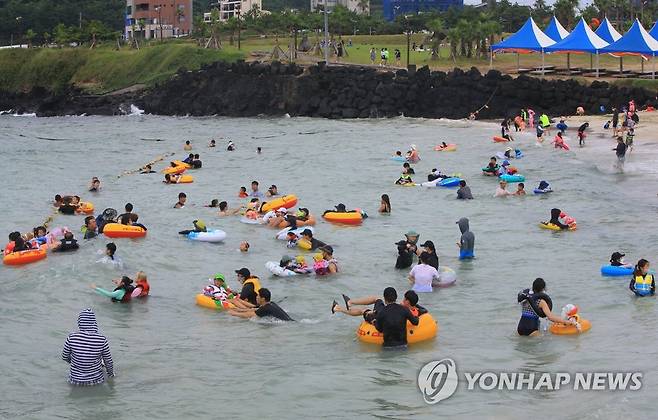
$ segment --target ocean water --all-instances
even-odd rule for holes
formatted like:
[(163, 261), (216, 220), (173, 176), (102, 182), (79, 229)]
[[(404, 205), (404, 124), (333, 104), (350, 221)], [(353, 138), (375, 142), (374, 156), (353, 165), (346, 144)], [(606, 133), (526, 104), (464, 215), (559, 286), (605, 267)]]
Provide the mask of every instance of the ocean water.
[[(601, 278), (599, 269), (616, 249), (624, 251), (630, 263), (645, 257), (654, 263), (658, 248), (654, 160), (643, 159), (642, 145), (652, 141), (638, 137), (623, 175), (613, 169), (613, 141), (602, 135), (590, 135), (587, 147), (566, 153), (535, 144), (533, 133), (520, 134), (515, 144), (526, 156), (512, 163), (526, 176), (527, 197), (492, 198), (497, 182), (479, 171), (502, 146), (490, 141), (500, 128), (492, 123), (406, 119), (338, 121), (290, 118), (178, 118), (137, 115), (121, 117), (0, 118), (0, 145), (5, 163), (0, 232), (26, 231), (42, 223), (52, 212), (50, 202), (55, 194), (78, 194), (101, 210), (131, 202), (149, 231), (145, 240), (114, 239), (126, 267), (121, 271), (96, 262), (109, 239), (102, 237), (83, 242), (77, 253), (51, 256), (27, 267), (0, 267), (0, 391), (0, 417), (13, 418), (373, 418), (525, 418), (531, 413), (549, 413), (558, 418), (653, 418), (653, 399), (658, 386), (655, 343), (656, 298), (635, 299), (628, 290), (628, 278)], [(343, 293), (352, 297), (379, 295), (386, 286), (395, 286), (400, 295), (409, 287), (406, 270), (395, 270), (396, 243), (409, 228), (420, 232), (420, 240), (434, 240), (442, 264), (456, 270), (457, 285), (420, 296), (421, 302), (437, 319), (441, 328), (436, 339), (401, 352), (388, 352), (355, 340), (360, 319), (330, 313), (331, 302)], [(238, 217), (222, 218), (205, 205), (214, 197), (239, 206), (238, 189), (256, 179), (263, 190), (275, 183), (281, 193), (295, 193), (316, 217), (339, 202), (366, 210), (370, 216), (361, 227), (341, 227), (318, 221), (315, 236), (333, 246), (341, 271), (334, 277), (273, 278), (263, 265), (290, 252), (268, 227), (241, 224)], [(416, 378), (423, 364), (452, 357), (460, 372), (643, 372), (641, 391), (468, 391), (463, 380), (453, 397), (431, 406), (424, 402)], [(299, 322), (285, 324), (242, 320), (196, 306), (193, 298), (216, 272), (223, 272), (233, 287), (238, 288), (234, 270), (248, 266), (273, 293), (273, 298)], [(74, 389), (67, 384), (68, 366), (59, 356), (67, 334), (76, 329), (77, 313), (88, 306), (96, 312), (101, 331), (109, 338), (117, 378), (92, 389)], [(593, 329), (581, 336), (520, 338), (515, 333), (520, 311), (515, 296), (538, 276), (545, 279), (557, 313), (567, 302), (579, 305), (582, 316), (592, 321)], [(476, 200), (457, 201), (455, 189), (394, 187), (401, 165), (388, 159), (396, 149), (404, 151), (416, 143), (421, 154), (414, 179), (421, 183), (432, 168), (463, 174)], [(169, 152), (182, 160), (184, 140), (191, 140), (205, 165), (188, 185), (163, 185), (161, 174), (117, 176)], [(116, 305), (92, 291), (91, 282), (111, 289), (111, 279), (142, 270), (149, 275), (152, 295), (144, 301)], [(176, 233), (198, 219), (228, 233), (224, 244), (192, 243)], [(457, 259), (458, 218), (467, 217), (476, 236), (476, 260), (463, 263)], [(578, 220), (578, 231), (556, 233), (538, 228), (556, 206)], [(67, 226), (78, 233), (84, 217), (57, 215), (50, 226)], [(379, 197), (386, 192), (391, 197), (392, 215), (378, 215)], [(532, 189), (545, 178), (556, 192), (547, 196), (533, 196)], [(432, 147), (442, 141), (458, 144), (457, 152), (434, 152)], [(179, 211), (172, 208), (180, 191), (187, 193), (189, 205)], [(91, 176), (101, 177), (102, 191), (86, 193)], [(247, 255), (237, 251), (243, 239), (252, 245)], [(225, 152), (227, 138), (237, 143), (236, 152)], [(218, 148), (206, 148), (209, 138), (217, 139)]]

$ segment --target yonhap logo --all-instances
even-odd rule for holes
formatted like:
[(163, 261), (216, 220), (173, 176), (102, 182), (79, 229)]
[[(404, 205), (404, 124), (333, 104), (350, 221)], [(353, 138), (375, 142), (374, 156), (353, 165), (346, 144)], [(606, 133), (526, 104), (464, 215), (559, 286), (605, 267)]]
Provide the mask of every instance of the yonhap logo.
[(418, 375), (418, 386), (423, 396), (424, 401), (429, 404), (435, 404), (450, 397), (456, 391), (458, 384), (458, 379), (456, 367), (454, 360), (447, 358), (437, 361), (433, 361), (423, 366)]

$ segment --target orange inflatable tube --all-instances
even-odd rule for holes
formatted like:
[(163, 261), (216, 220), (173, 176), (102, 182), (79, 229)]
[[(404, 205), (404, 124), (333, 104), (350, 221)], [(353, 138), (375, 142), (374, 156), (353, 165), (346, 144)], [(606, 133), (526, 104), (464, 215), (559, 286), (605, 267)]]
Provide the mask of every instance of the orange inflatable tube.
[(113, 238), (140, 238), (146, 236), (147, 231), (142, 228), (137, 226), (125, 225), (117, 223), (107, 223), (103, 228), (103, 234), (108, 237)]
[(287, 195), (274, 199), (263, 204), (261, 210), (262, 214), (272, 210), (276, 210), (283, 207), (284, 208), (289, 209), (293, 207), (297, 204), (298, 198), (294, 195)]
[(336, 223), (354, 225), (358, 225), (362, 223), (363, 218), (360, 212), (354, 211), (352, 212), (328, 212), (323, 215), (323, 218), (329, 222)]
[(43, 244), (39, 249), (20, 251), (11, 253), (4, 256), (3, 261), (4, 265), (22, 265), (31, 263), (47, 258), (47, 247)]

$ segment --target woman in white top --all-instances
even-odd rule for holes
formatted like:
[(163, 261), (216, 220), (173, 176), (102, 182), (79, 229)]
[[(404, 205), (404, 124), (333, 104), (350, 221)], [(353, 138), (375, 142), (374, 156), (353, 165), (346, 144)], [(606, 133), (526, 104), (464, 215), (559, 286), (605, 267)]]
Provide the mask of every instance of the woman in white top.
[(421, 254), (419, 264), (414, 267), (409, 274), (409, 282), (413, 285), (412, 290), (418, 293), (433, 292), (432, 284), (434, 280), (439, 280), (439, 273), (435, 268), (428, 264), (427, 254)]

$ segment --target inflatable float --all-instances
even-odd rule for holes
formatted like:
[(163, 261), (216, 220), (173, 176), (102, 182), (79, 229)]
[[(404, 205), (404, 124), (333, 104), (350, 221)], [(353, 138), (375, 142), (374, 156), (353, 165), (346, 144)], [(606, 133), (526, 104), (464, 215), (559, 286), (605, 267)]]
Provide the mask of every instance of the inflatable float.
[[(309, 215), (307, 220), (301, 220), (297, 219), (295, 224), (299, 227), (308, 226), (313, 226), (316, 224), (316, 220), (314, 216), (313, 215)], [(280, 228), (285, 228), (290, 226), (289, 222), (287, 220), (283, 220), (278, 226)]]
[(276, 210), (283, 207), (284, 208), (289, 209), (293, 207), (297, 204), (298, 198), (294, 195), (286, 195), (281, 197), (273, 199), (272, 201), (267, 202), (262, 205), (261, 210), (262, 213), (266, 213), (271, 210)]
[(196, 241), (205, 242), (222, 242), (226, 238), (226, 234), (224, 231), (217, 229), (212, 229), (205, 232), (190, 232), (187, 236), (188, 239)]
[(451, 178), (446, 178), (439, 181), (438, 181), (436, 185), (442, 187), (453, 187), (458, 186), (461, 180), (460, 178), (456, 177), (449, 177)]
[(401, 156), (393, 156), (389, 158), (394, 162), (398, 162), (403, 163), (407, 161), (405, 157)]
[[(415, 326), (407, 322), (407, 340), (408, 344), (412, 344), (432, 339), (437, 335), (438, 329), (438, 324), (429, 312), (420, 316), (418, 326)], [(373, 325), (363, 320), (356, 333), (358, 339), (365, 343), (376, 344), (383, 345), (383, 334), (378, 331)]]
[(47, 248), (44, 244), (38, 249), (28, 250), (15, 252), (8, 254), (3, 257), (3, 263), (6, 265), (23, 265), (39, 261), (47, 257)]
[(611, 277), (630, 276), (633, 274), (634, 268), (632, 267), (615, 266), (609, 265), (605, 265), (600, 268), (601, 275)]
[(435, 146), (434, 149), (436, 151), (456, 151), (457, 149), (457, 145), (455, 144), (447, 144), (446, 146), (440, 145)]
[(540, 189), (536, 188), (533, 190), (534, 194), (546, 194), (551, 193), (554, 191), (551, 189), (542, 190)]
[(457, 277), (456, 272), (450, 268), (441, 266), (438, 271), (439, 271), (439, 278), (437, 281), (433, 281), (432, 284), (433, 287), (447, 287), (451, 286), (456, 283)]
[[(560, 231), (565, 230), (554, 224), (553, 223), (541, 222), (539, 225), (539, 227), (544, 229), (556, 231)], [(575, 225), (570, 225), (568, 230), (571, 231), (577, 230)]]
[(197, 305), (207, 308), (222, 311), (235, 307), (228, 301), (216, 300), (210, 297), (203, 294), (197, 294), (195, 298)]
[(169, 167), (165, 168), (162, 172), (164, 174), (181, 174), (187, 170), (187, 166), (177, 166), (173, 167)]
[(559, 335), (574, 335), (581, 334), (590, 330), (592, 326), (590, 321), (585, 319), (580, 319), (578, 315), (576, 315), (577, 320), (580, 325), (580, 330), (573, 325), (568, 325), (552, 323), (549, 328), (549, 330), (552, 334)]
[(181, 175), (178, 180), (175, 184), (180, 184), (193, 183), (194, 181), (194, 180), (193, 176), (189, 175)]
[(291, 230), (292, 229), (287, 228), (283, 229), (280, 231), (275, 235), (278, 240), (287, 240), (287, 236), (288, 232), (292, 231), (297, 236), (301, 236), (302, 232), (307, 229), (308, 229), (312, 232), (314, 232), (314, 228), (311, 226), (307, 226), (309, 227), (303, 227)]
[(263, 223), (263, 219), (261, 218), (249, 218), (244, 216), (239, 219), (239, 220), (241, 223), (248, 224), (252, 224), (254, 225)]
[(192, 169), (192, 165), (189, 164), (182, 161), (177, 160), (173, 160), (175, 161), (171, 161), (177, 166), (175, 167), (184, 167), (187, 169)]
[(494, 136), (493, 139), (494, 142), (508, 142), (511, 141), (506, 138), (498, 136)]
[(358, 211), (354, 211), (350, 212), (328, 212), (323, 215), (323, 218), (329, 222), (334, 223), (344, 224), (355, 225), (361, 224), (363, 220), (362, 214)]
[(93, 203), (89, 202), (79, 202), (78, 212), (83, 213), (89, 215), (89, 214), (93, 214), (94, 210), (94, 206)]
[(137, 226), (125, 225), (117, 223), (109, 223), (104, 226), (103, 231), (104, 235), (110, 238), (140, 238), (146, 236), (147, 231), (142, 228)]
[[(294, 271), (281, 267), (279, 263), (274, 261), (268, 261), (265, 265), (268, 270), (274, 275), (280, 277), (284, 277), (297, 276), (303, 273), (298, 273)], [(310, 270), (307, 274), (311, 272)]]
[(514, 175), (504, 174), (499, 176), (499, 179), (508, 183), (512, 183), (523, 182), (525, 181), (525, 177), (522, 175), (516, 174)]

